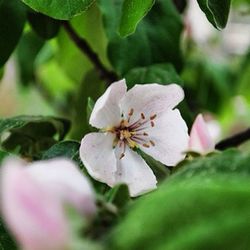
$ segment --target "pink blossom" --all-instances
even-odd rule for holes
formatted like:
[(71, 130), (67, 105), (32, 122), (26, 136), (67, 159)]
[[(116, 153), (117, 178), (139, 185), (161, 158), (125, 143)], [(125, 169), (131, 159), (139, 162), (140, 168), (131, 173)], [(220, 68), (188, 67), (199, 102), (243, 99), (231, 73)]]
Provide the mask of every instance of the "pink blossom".
[(3, 164), (1, 172), (1, 211), (4, 219), (8, 227), (24, 250), (57, 250), (68, 249), (71, 243), (71, 236), (67, 218), (64, 207), (66, 204), (73, 207), (86, 218), (88, 218), (95, 213), (96, 207), (95, 207), (93, 191), (88, 181), (71, 161), (64, 159), (57, 159), (32, 163), (28, 165), (19, 159), (9, 158)]
[(206, 154), (214, 150), (215, 148), (215, 143), (209, 131), (208, 126), (205, 122), (202, 115), (200, 113), (196, 118), (192, 126), (190, 134), (189, 145), (189, 151), (192, 151), (197, 152), (201, 154)]

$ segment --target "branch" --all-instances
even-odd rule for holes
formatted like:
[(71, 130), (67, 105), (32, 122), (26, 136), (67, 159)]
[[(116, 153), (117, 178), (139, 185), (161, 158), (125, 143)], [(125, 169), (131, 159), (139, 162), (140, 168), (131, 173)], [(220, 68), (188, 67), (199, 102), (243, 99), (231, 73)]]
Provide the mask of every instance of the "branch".
[(72, 27), (68, 21), (62, 21), (64, 28), (72, 40), (76, 45), (89, 59), (93, 64), (98, 72), (101, 79), (103, 80), (107, 80), (109, 84), (108, 85), (117, 80), (118, 78), (116, 74), (114, 72), (110, 71), (103, 65), (98, 56), (92, 49), (88, 43), (87, 41), (80, 37), (78, 35)]
[(216, 149), (220, 150), (224, 150), (231, 147), (235, 147), (238, 146), (243, 143), (250, 139), (250, 128), (246, 130), (233, 136), (223, 140), (216, 145)]

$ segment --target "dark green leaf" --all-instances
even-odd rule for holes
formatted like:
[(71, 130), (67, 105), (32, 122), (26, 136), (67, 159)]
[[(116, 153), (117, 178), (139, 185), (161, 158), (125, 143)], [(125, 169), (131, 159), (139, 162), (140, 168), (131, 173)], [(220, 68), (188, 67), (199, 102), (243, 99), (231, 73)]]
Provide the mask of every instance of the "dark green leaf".
[(38, 153), (39, 154), (50, 147), (59, 140), (62, 140), (70, 128), (70, 124), (68, 120), (61, 118), (50, 117), (34, 116), (17, 116), (19, 117), (8, 118), (0, 120), (0, 135), (3, 135), (4, 132), (8, 132), (7, 138), (2, 136), (2, 147), (9, 151), (13, 151), (21, 154), (28, 157), (38, 157)]
[(138, 26), (136, 32), (132, 35), (123, 39), (118, 36), (117, 31), (120, 15), (121, 15), (122, 1), (112, 1), (100, 0), (99, 2), (104, 18), (104, 23), (109, 41), (108, 46), (108, 55), (111, 63), (117, 72), (122, 76), (132, 69), (138, 67), (143, 67), (159, 63), (166, 63), (168, 62), (173, 63), (177, 70), (180, 70), (182, 66), (182, 58), (180, 50), (180, 37), (183, 27), (181, 18), (171, 0), (160, 0), (155, 3), (151, 10)]
[(187, 165), (171, 177), (154, 192), (138, 201), (130, 211), (127, 216), (117, 227), (111, 236), (108, 249), (115, 250), (115, 249), (124, 250), (142, 249), (146, 250), (157, 249), (188, 249), (197, 250), (202, 249), (206, 250), (215, 249), (247, 249), (250, 243), (249, 233), (250, 235), (250, 188), (249, 184), (250, 178), (249, 162), (250, 156), (242, 154), (236, 151), (227, 151), (227, 152), (202, 159), (202, 158), (196, 160)]
[(3, 78), (4, 74), (4, 68), (2, 68), (4, 67), (0, 68), (0, 80)]
[(126, 36), (131, 34), (135, 31), (136, 27), (140, 21), (148, 12), (152, 7), (155, 1), (153, 0), (124, 0), (123, 6), (122, 9), (122, 14), (119, 31), (121, 36)]
[(221, 29), (225, 27), (227, 23), (229, 13), (230, 9), (231, 0), (197, 0), (202, 11), (206, 14), (207, 18), (212, 25), (216, 28)]
[(50, 39), (56, 36), (58, 33), (60, 26), (60, 22), (57, 20), (51, 18), (42, 14), (37, 13), (33, 12), (28, 12), (28, 19), (30, 24), (35, 32), (40, 36), (45, 39)]
[(17, 248), (16, 244), (6, 229), (6, 228), (1, 218), (0, 219), (0, 249), (3, 250), (16, 250)]
[(128, 72), (125, 76), (127, 84), (129, 88), (139, 83), (155, 83), (166, 84), (175, 83), (180, 85), (184, 85), (182, 80), (177, 73), (174, 67), (170, 64), (157, 64), (147, 67), (142, 67), (133, 69)]
[(86, 10), (94, 1), (95, 0), (68, 0), (65, 2), (60, 1), (62, 0), (52, 0), (54, 1), (48, 0), (39, 1), (35, 0), (22, 0), (22, 1), (34, 10), (42, 13), (56, 19), (66, 20), (70, 19), (74, 16), (79, 14)]
[(4, 151), (0, 150), (0, 164), (4, 158), (10, 155), (9, 153)]
[(79, 149), (80, 147), (80, 143), (76, 141), (63, 141), (54, 145), (46, 151), (43, 154), (42, 158), (43, 160), (50, 159), (58, 157), (65, 157), (73, 160), (74, 158), (78, 156)]
[(87, 106), (87, 120), (91, 119), (90, 118), (90, 116), (93, 110), (95, 104), (94, 100), (90, 97), (88, 97)]
[(4, 0), (2, 4), (0, 6), (0, 35), (1, 33), (0, 40), (0, 67), (4, 65), (7, 60), (14, 50), (21, 36), (23, 29), (26, 17), (26, 11), (23, 5), (20, 1), (21, 0)]
[(115, 205), (119, 208), (123, 208), (130, 200), (129, 190), (127, 185), (123, 184), (120, 184), (111, 189), (107, 194), (107, 201)]
[(39, 52), (43, 46), (45, 42), (34, 33), (30, 31), (30, 32), (25, 33), (22, 37), (18, 45), (17, 50), (17, 57), (20, 74), (21, 82), (25, 85), (26, 85), (31, 81), (35, 79), (35, 74), (34, 76), (35, 70), (35, 60)]

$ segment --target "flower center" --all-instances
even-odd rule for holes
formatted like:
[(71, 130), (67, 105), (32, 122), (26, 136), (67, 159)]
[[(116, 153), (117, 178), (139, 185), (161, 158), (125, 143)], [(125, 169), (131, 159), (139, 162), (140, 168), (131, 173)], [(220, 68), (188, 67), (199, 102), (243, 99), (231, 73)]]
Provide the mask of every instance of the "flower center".
[(135, 109), (131, 108), (128, 114), (128, 118), (126, 119), (122, 119), (119, 125), (119, 126), (113, 128), (108, 130), (107, 131), (115, 134), (116, 136), (113, 146), (116, 147), (117, 145), (121, 148), (123, 148), (120, 158), (121, 160), (125, 155), (126, 144), (127, 145), (133, 149), (133, 148), (141, 146), (148, 148), (152, 146), (155, 146), (155, 142), (149, 139), (149, 134), (145, 132), (146, 129), (150, 127), (155, 127), (155, 119), (157, 115), (155, 114), (154, 114), (147, 118), (144, 113), (141, 113), (139, 119), (132, 123), (130, 122), (131, 118), (134, 114), (134, 110)]

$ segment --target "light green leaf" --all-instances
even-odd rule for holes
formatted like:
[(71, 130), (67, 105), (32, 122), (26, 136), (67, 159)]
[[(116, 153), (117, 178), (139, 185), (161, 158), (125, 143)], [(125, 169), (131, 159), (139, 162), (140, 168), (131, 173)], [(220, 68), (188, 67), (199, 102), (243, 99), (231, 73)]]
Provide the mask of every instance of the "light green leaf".
[(227, 23), (229, 12), (230, 10), (231, 0), (197, 0), (200, 7), (202, 11), (206, 14), (207, 18), (212, 25), (216, 28), (221, 29), (225, 28), (225, 27)]
[(26, 11), (23, 5), (20, 1), (21, 0), (3, 0), (3, 2), (0, 6), (0, 62), (0, 67), (4, 65), (7, 60), (14, 50), (21, 36), (23, 29), (26, 17)]
[(124, 0), (122, 11), (122, 15), (120, 25), (119, 31), (120, 35), (124, 37), (131, 34), (135, 32), (136, 27), (141, 20), (148, 12), (152, 7), (155, 1), (153, 0)]
[(54, 1), (48, 0), (39, 1), (37, 0), (22, 0), (22, 1), (34, 10), (42, 13), (56, 19), (65, 20), (71, 19), (73, 16), (81, 14), (84, 11), (95, 1), (93, 0), (68, 0), (64, 2), (60, 0), (52, 0)]
[(250, 175), (249, 164), (250, 156), (236, 151), (229, 150), (223, 153), (204, 158), (197, 159), (189, 164), (187, 164), (158, 188), (155, 192), (143, 198), (136, 203), (122, 222), (117, 227), (112, 234), (109, 242), (108, 249), (113, 250), (117, 249), (122, 250), (127, 250), (140, 249), (149, 250), (154, 249), (158, 250), (169, 249), (197, 250), (202, 249), (206, 250), (215, 249), (246, 249), (250, 242), (249, 233), (250, 235), (250, 185), (249, 187)]

